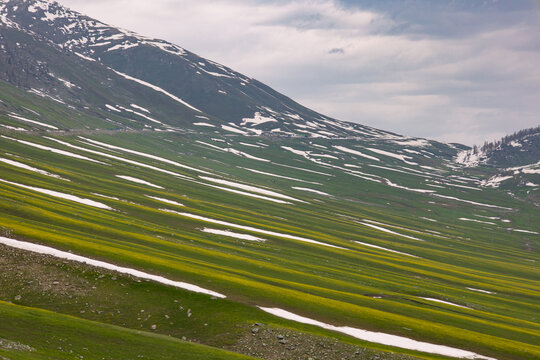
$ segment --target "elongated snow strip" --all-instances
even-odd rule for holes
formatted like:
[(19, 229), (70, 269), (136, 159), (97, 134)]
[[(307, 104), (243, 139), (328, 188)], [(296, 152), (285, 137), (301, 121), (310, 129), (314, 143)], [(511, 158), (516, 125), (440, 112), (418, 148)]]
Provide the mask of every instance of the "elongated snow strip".
[(89, 265), (114, 271), (125, 274), (131, 275), (142, 279), (146, 279), (167, 285), (195, 292), (209, 295), (220, 298), (226, 298), (225, 295), (209, 290), (200, 287), (192, 284), (171, 280), (160, 276), (154, 275), (137, 270), (108, 263), (73, 254), (68, 252), (62, 251), (49, 247), (7, 238), (0, 236), (0, 243), (12, 247), (41, 254), (50, 255), (59, 258), (84, 263)]
[(407, 238), (414, 240), (421, 241), (426, 241), (422, 239), (421, 239), (411, 236), (403, 234), (375, 225), (364, 222), (357, 222), (365, 226), (371, 227), (371, 228), (388, 233), (399, 236)]
[(343, 152), (345, 152), (360, 156), (371, 160), (380, 161), (380, 159), (376, 158), (376, 157), (365, 154), (359, 151), (347, 148), (343, 146), (332, 146), (335, 148)]
[(14, 182), (8, 181), (0, 178), (0, 182), (1, 182), (20, 187), (55, 197), (80, 203), (86, 205), (91, 206), (102, 209), (110, 210), (114, 210), (114, 209), (102, 203), (88, 199), (82, 198), (76, 196), (55, 191), (26, 185), (21, 184)]
[(398, 251), (386, 248), (372, 244), (362, 242), (358, 241), (354, 241), (354, 242), (364, 246), (375, 248), (387, 251), (394, 253), (400, 254), (417, 258), (419, 258), (419, 257), (414, 255)]
[(54, 126), (37, 121), (25, 118), (16, 114), (8, 114), (8, 116), (18, 120), (35, 124), (41, 126), (49, 128), (56, 130), (58, 130), (58, 128)]
[(237, 188), (251, 192), (253, 192), (282, 199), (295, 201), (304, 202), (304, 201), (273, 191), (254, 186), (244, 184), (226, 180), (222, 179), (218, 179), (204, 176), (199, 176), (201, 179), (212, 182), (231, 187)]
[(292, 187), (292, 189), (298, 190), (315, 193), (320, 195), (329, 196), (333, 196), (329, 194), (321, 191), (309, 188), (301, 187)]
[(515, 209), (500, 206), (482, 203), (462, 199), (450, 196), (447, 196), (439, 194), (431, 194), (434, 196), (441, 198), (453, 200), (471, 204), (474, 205), (488, 207), (493, 208), (497, 208), (511, 211)]
[(204, 232), (219, 235), (231, 237), (243, 240), (251, 241), (264, 242), (265, 240), (261, 238), (246, 234), (243, 234), (232, 232), (229, 230), (221, 230), (219, 229), (207, 228), (206, 227), (201, 230)]
[(169, 204), (178, 206), (182, 207), (185, 206), (184, 204), (171, 200), (163, 198), (148, 195), (144, 195), (147, 197), (157, 201), (163, 202)]
[(182, 178), (189, 178), (187, 176), (163, 169), (146, 164), (109, 154), (94, 150), (88, 149), (81, 147), (53, 138), (45, 137), (45, 138), (56, 142), (68, 147), (87, 152), (97, 155), (120, 161), (128, 163), (134, 165), (150, 169), (156, 171)]
[(344, 326), (336, 326), (328, 324), (292, 313), (283, 309), (275, 308), (258, 307), (259, 309), (276, 316), (301, 323), (315, 326), (333, 331), (340, 332), (359, 339), (366, 341), (413, 350), (446, 356), (467, 359), (497, 360), (493, 358), (484, 356), (468, 351), (447, 346), (434, 344), (423, 342), (400, 336), (377, 332), (370, 331)]
[(160, 189), (164, 189), (163, 187), (149, 182), (141, 179), (129, 176), (121, 175), (114, 175), (117, 177), (122, 179), (140, 184), (146, 185), (152, 187)]
[(138, 83), (142, 85), (150, 88), (158, 92), (162, 93), (185, 106), (186, 106), (198, 112), (202, 112), (202, 111), (193, 106), (181, 99), (176, 96), (157, 86), (149, 83), (145, 81), (135, 78), (123, 73), (117, 71), (113, 69), (110, 69), (113, 71), (117, 74), (127, 79)]
[(437, 302), (445, 304), (454, 306), (463, 308), (470, 309), (470, 308), (465, 306), (456, 304), (451, 302), (446, 301), (434, 298), (422, 297), (419, 298), (430, 301)]
[(318, 185), (322, 185), (321, 183), (309, 181), (304, 180), (296, 178), (284, 176), (257, 170), (248, 168), (242, 168), (242, 169), (259, 174), (285, 179), (290, 180), (313, 184)]
[(79, 137), (82, 139), (93, 144), (99, 145), (103, 147), (115, 150), (119, 150), (133, 154), (149, 158), (155, 160), (167, 163), (175, 166), (194, 171), (201, 173), (212, 175), (212, 173), (192, 167), (164, 158), (150, 154), (129, 149), (109, 144), (90, 139), (89, 138)]
[(468, 290), (484, 293), (489, 294), (495, 294), (495, 293), (490, 291), (478, 289), (467, 287)]
[(30, 142), (13, 138), (11, 138), (6, 136), (0, 135), (0, 137), (6, 139), (18, 142), (25, 145), (37, 148), (43, 150), (48, 151), (62, 155), (88, 161), (105, 165), (109, 165), (104, 163), (87, 157), (66, 151)]
[(210, 184), (205, 183), (196, 181), (193, 181), (193, 182), (217, 189), (246, 196), (273, 202), (281, 204), (293, 204), (289, 202), (284, 200), (282, 200), (273, 198), (244, 191), (229, 188)]
[(0, 157), (0, 162), (1, 162), (20, 168), (30, 171), (38, 173), (42, 175), (48, 176), (67, 181), (71, 181), (68, 179), (63, 178), (58, 175), (50, 173), (46, 171), (39, 169), (33, 167), (23, 163), (9, 159)]
[(187, 217), (198, 220), (217, 224), (225, 226), (268, 235), (279, 237), (310, 243), (341, 249), (345, 250), (349, 250), (349, 249), (334, 245), (326, 243), (321, 242), (314, 240), (293, 235), (286, 234), (262, 229), (255, 228), (250, 226), (240, 225), (224, 221), (209, 218), (194, 214), (174, 211), (175, 210), (159, 209), (162, 211), (173, 213), (182, 216)]

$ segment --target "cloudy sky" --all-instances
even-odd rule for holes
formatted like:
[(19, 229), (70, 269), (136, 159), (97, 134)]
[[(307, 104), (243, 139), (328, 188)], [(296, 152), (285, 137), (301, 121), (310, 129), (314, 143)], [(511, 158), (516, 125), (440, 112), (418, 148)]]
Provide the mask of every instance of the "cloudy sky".
[(313, 109), (335, 118), (360, 123), (403, 134), (471, 145), (494, 139), (523, 128), (540, 125), (540, 0), (236, 0), (60, 0), (64, 5), (110, 24), (129, 29), (145, 35), (165, 39), (207, 58), (214, 60), (261, 81)]

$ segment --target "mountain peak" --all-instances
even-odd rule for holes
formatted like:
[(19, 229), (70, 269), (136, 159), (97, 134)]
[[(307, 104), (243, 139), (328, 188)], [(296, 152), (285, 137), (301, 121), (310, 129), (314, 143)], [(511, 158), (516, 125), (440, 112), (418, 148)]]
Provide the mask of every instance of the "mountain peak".
[[(45, 0), (10, 0), (1, 2), (0, 12), (2, 21), (7, 27), (24, 32), (41, 43), (45, 41), (55, 45), (65, 56), (76, 55), (78, 59), (95, 62), (94, 66), (102, 66), (102, 87), (116, 77), (120, 77), (119, 81), (129, 81), (128, 87), (146, 87), (144, 91), (153, 90), (162, 99), (156, 103), (183, 105), (184, 109), (172, 110), (157, 121), (172, 126), (181, 125), (196, 128), (202, 124), (232, 134), (322, 138), (345, 138), (356, 137), (378, 139), (408, 139), (398, 135), (353, 123), (333, 119), (311, 110), (299, 104), (258, 81), (217, 63), (199, 56), (177, 45), (164, 40), (150, 38), (131, 31), (111, 26), (67, 8), (55, 1)], [(66, 93), (50, 86), (50, 71), (41, 71), (45, 74), (38, 75), (31, 81), (24, 79), (26, 87), (68, 101), (73, 99), (72, 104), (88, 101), (87, 86), (70, 74), (61, 74), (60, 78), (79, 86), (77, 95), (75, 89)], [(130, 103), (109, 103), (117, 97), (101, 96), (100, 100), (89, 105), (96, 106), (111, 114), (125, 113)], [(42, 64), (51, 64), (52, 58), (38, 60)], [(182, 117), (169, 115), (180, 112)], [(22, 53), (18, 58), (24, 62)]]

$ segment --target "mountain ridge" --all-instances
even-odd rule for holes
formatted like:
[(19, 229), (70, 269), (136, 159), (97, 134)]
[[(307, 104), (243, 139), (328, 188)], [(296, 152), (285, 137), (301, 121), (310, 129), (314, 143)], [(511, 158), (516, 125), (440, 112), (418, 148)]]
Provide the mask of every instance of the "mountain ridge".
[[(68, 15), (52, 1), (0, 1), (0, 271), (0, 320), (0, 357), (10, 359), (172, 359), (246, 359), (246, 355), (264, 359), (383, 360), (462, 358), (470, 359), (531, 360), (539, 358), (539, 267), (538, 187), (495, 187), (482, 183), (497, 174), (498, 168), (485, 166), (467, 167), (453, 161), (464, 146), (414, 138), (328, 118), (265, 92), (263, 86), (180, 49), (94, 23), (76, 32), (80, 14)], [(241, 110), (209, 114), (220, 98), (229, 104), (243, 103)], [(180, 85), (201, 90), (188, 96)], [(189, 73), (172, 76), (171, 66)]]
[[(305, 107), (256, 80), (248, 77), (220, 64), (203, 58), (167, 41), (148, 38), (130, 31), (110, 26), (66, 8), (52, 0), (8, 0), (1, 3), (0, 16), (6, 26), (25, 31), (32, 36), (37, 36), (64, 51), (68, 51), (91, 62), (95, 61), (116, 72), (119, 76), (155, 86), (174, 96), (189, 108), (184, 111), (184, 117), (191, 117), (181, 122), (185, 126), (191, 126), (197, 121), (232, 132), (259, 135), (265, 133), (274, 136), (339, 137), (389, 137), (396, 136), (408, 139), (414, 138), (376, 129), (362, 125), (330, 118)], [(102, 103), (98, 104), (103, 109), (106, 104)]]

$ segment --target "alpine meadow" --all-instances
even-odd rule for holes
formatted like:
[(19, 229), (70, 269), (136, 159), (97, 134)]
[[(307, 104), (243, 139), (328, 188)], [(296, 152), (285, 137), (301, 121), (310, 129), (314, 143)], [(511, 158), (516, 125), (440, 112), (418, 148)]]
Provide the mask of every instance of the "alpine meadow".
[(478, 148), (407, 136), (326, 116), (301, 105), (257, 80), (170, 43), (111, 26), (47, 0), (0, 0), (0, 359), (244, 359), (287, 360), (540, 359), (540, 128), (527, 129)]

